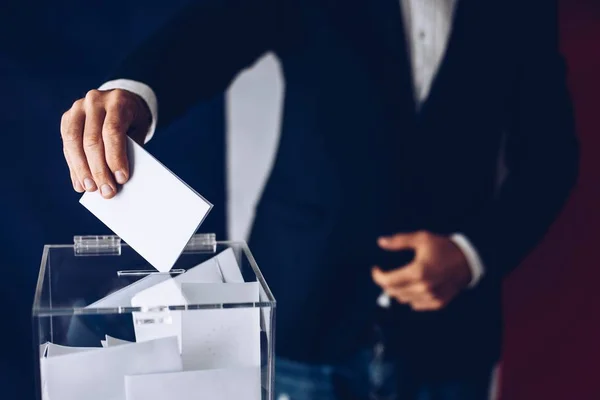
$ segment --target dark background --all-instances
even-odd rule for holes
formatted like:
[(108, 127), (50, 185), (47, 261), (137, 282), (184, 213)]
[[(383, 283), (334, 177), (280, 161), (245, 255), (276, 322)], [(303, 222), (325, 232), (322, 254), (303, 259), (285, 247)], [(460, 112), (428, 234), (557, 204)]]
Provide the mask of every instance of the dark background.
[(579, 184), (564, 212), (542, 244), (516, 272), (510, 276), (505, 286), (505, 304), (506, 326), (502, 391), (504, 399), (574, 399), (589, 400), (600, 399), (599, 369), (600, 359), (600, 266), (599, 255), (600, 243), (600, 0), (560, 0), (561, 46), (569, 67), (569, 82), (574, 102), (582, 154)]
[[(108, 233), (107, 229), (78, 204), (79, 195), (73, 192), (62, 154), (59, 127), (60, 116), (73, 101), (100, 84), (125, 54), (189, 0), (8, 1), (1, 0), (0, 7), (0, 164), (2, 171), (0, 186), (0, 266), (2, 273), (0, 284), (0, 399), (30, 399), (33, 393), (33, 364), (30, 311), (43, 243), (71, 243), (73, 235)], [(568, 206), (543, 243), (506, 283), (505, 298), (507, 327), (501, 389), (503, 399), (600, 399), (600, 386), (597, 382), (600, 329), (600, 293), (597, 289), (600, 273), (596, 240), (600, 237), (600, 159), (600, 121), (600, 0), (563, 0), (561, 6), (562, 46), (570, 68), (570, 83), (575, 103), (582, 150), (582, 166), (580, 182)], [(162, 132), (147, 146), (155, 156), (216, 205), (201, 229), (225, 237), (225, 159), (223, 98), (219, 97), (208, 103), (200, 105), (166, 132)]]
[[(73, 236), (79, 234), (101, 234), (110, 232), (78, 203), (79, 195), (72, 190), (67, 168), (62, 155), (59, 125), (62, 113), (90, 89), (98, 87), (127, 53), (189, 0), (83, 0), (18, 1), (8, 2), (0, 0), (0, 160), (3, 178), (0, 187), (0, 219), (2, 223), (0, 262), (3, 274), (0, 280), (0, 303), (3, 316), (0, 320), (0, 399), (31, 399), (33, 391), (33, 363), (30, 312), (43, 244), (48, 243), (72, 243)], [(222, 97), (199, 106), (169, 129), (151, 141), (147, 148), (162, 162), (215, 205), (201, 229), (205, 232), (214, 232), (222, 239), (225, 235), (225, 185), (224, 111)]]

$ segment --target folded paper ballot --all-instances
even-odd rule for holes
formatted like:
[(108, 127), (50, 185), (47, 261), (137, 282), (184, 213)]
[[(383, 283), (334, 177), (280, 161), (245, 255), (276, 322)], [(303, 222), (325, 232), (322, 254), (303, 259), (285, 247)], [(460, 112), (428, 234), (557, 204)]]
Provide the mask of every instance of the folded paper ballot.
[(220, 254), (213, 258), (218, 265), (223, 278), (223, 281), (227, 283), (241, 283), (245, 281), (242, 275), (240, 266), (237, 261), (236, 257), (232, 248), (228, 248), (220, 253)]
[[(125, 287), (120, 289), (97, 301), (87, 306), (86, 308), (116, 308), (131, 305), (133, 297), (142, 291), (150, 288), (167, 281), (174, 279), (178, 282), (223, 282), (224, 280), (228, 282), (243, 282), (242, 274), (232, 249), (230, 248), (225, 250), (218, 255), (190, 269), (183, 274), (173, 277), (168, 273), (152, 273)], [(154, 302), (152, 306), (162, 305)]]
[(112, 337), (108, 335), (106, 335), (106, 347), (111, 347), (123, 345), (133, 343), (128, 341)]
[(102, 348), (105, 348), (117, 346), (125, 344), (128, 344), (133, 343), (128, 341), (115, 338), (112, 337), (108, 335), (106, 335), (104, 340), (100, 340)]
[[(98, 347), (75, 347), (59, 345), (52, 343), (48, 342), (40, 346), (40, 358), (46, 358), (66, 355), (79, 353), (83, 352), (92, 351), (99, 349)], [(45, 387), (46, 379), (46, 372), (45, 370), (46, 366), (45, 362), (41, 362), (41, 379), (42, 387)]]
[(255, 367), (253, 368), (234, 368), (211, 370), (129, 376), (125, 378), (126, 400), (194, 400), (199, 399), (222, 400), (261, 400), (261, 392), (260, 369)]
[[(179, 339), (185, 370), (195, 369), (260, 366), (260, 315), (259, 308), (243, 308), (207, 309), (180, 311), (133, 312), (135, 334), (137, 342), (176, 335)], [(189, 283), (182, 274), (179, 281), (175, 278), (161, 283), (134, 296), (131, 303), (135, 307), (149, 307), (167, 304), (187, 305), (222, 304), (240, 304), (255, 303), (259, 301), (259, 282), (237, 283)]]
[(39, 346), (39, 351), (40, 357), (45, 357), (46, 355), (47, 349), (50, 343), (48, 342), (44, 343)]
[[(259, 308), (233, 308), (198, 310), (188, 311), (181, 314), (181, 329), (182, 357), (185, 370), (226, 368), (235, 367), (252, 367), (260, 365), (260, 315)], [(228, 284), (226, 283), (199, 284), (183, 283), (182, 292), (185, 298), (190, 300), (190, 304), (238, 304), (259, 302), (259, 289), (258, 282)]]
[[(182, 284), (219, 283), (240, 283), (244, 282), (241, 274), (240, 269), (232, 249), (227, 249), (216, 256), (190, 269), (184, 273), (171, 278), (167, 279), (152, 286), (139, 291), (131, 297), (131, 306), (144, 308), (171, 305), (184, 305), (191, 304), (186, 301), (181, 289)], [(225, 286), (221, 285), (219, 290), (211, 291), (205, 295), (198, 293), (197, 296), (201, 296), (205, 304), (215, 303), (219, 297), (232, 298), (237, 295)], [(230, 280), (225, 280), (226, 274)], [(194, 295), (191, 291), (188, 295)], [(240, 296), (244, 297), (245, 293)]]
[(103, 199), (99, 192), (85, 193), (80, 200), (82, 204), (153, 266), (163, 273), (171, 269), (187, 244), (213, 206), (147, 152), (144, 148), (128, 138), (127, 143), (131, 174), (129, 182), (121, 187), (116, 196), (110, 200)]
[(126, 376), (132, 375), (183, 371), (183, 366), (176, 339), (172, 337), (140, 343), (125, 344), (118, 346), (51, 357), (41, 358), (41, 365), (44, 376), (43, 388), (45, 399), (56, 400), (126, 400), (124, 380)]
[(84, 352), (99, 349), (99, 347), (76, 347), (64, 346), (51, 343), (47, 343), (45, 357), (52, 357), (64, 355)]
[[(163, 306), (180, 305), (184, 306), (192, 303), (187, 302), (181, 289), (182, 283), (218, 283), (229, 282), (236, 283), (243, 282), (241, 271), (232, 249), (228, 248), (217, 255), (190, 269), (184, 273), (136, 293), (131, 299), (131, 306), (149, 309)], [(168, 316), (168, 320), (164, 319), (166, 313), (162, 311), (150, 311), (146, 312), (133, 312), (136, 341), (152, 340), (160, 337), (177, 336), (181, 342), (182, 327), (181, 322), (181, 311), (171, 311)], [(162, 323), (150, 324), (137, 322), (154, 321), (162, 320)]]
[(168, 273), (161, 274), (157, 273), (155, 274), (150, 274), (127, 286), (116, 291), (86, 307), (87, 308), (117, 308), (122, 307), (125, 305), (129, 305), (134, 295), (141, 291), (171, 278)]
[(241, 304), (254, 303), (259, 301), (259, 287), (258, 282), (238, 283), (209, 283), (181, 282), (181, 293), (187, 304), (203, 305), (214, 304)]

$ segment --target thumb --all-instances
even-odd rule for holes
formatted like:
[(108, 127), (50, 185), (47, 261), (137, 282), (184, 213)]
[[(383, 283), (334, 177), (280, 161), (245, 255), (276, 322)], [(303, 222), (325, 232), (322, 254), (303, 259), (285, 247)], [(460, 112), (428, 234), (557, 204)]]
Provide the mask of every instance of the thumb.
[(418, 234), (414, 233), (407, 233), (403, 234), (397, 234), (392, 236), (386, 237), (380, 237), (378, 240), (378, 244), (381, 248), (385, 250), (396, 251), (416, 248), (417, 244)]

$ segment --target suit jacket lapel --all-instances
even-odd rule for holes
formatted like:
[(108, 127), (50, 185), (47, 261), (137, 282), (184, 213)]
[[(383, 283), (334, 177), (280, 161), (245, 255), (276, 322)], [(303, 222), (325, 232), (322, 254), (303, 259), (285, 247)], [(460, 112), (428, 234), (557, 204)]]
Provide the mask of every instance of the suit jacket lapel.
[(388, 93), (389, 98), (398, 100), (401, 105), (407, 107), (413, 112), (409, 113), (413, 115), (416, 108), (416, 100), (414, 94), (414, 90), (413, 77), (410, 56), (410, 44), (407, 37), (405, 24), (399, 0), (373, 0), (369, 1), (371, 16), (371, 21), (377, 32), (377, 37), (381, 40), (383, 44), (381, 52), (385, 55), (389, 55), (389, 63), (384, 56), (383, 65), (385, 72), (384, 76), (391, 84), (382, 83), (391, 90), (397, 91), (397, 93)]
[(457, 99), (451, 94), (460, 93), (462, 83), (467, 79), (469, 59), (477, 56), (471, 53), (476, 52), (477, 30), (486, 21), (480, 21), (482, 14), (481, 10), (491, 3), (483, 0), (458, 0), (445, 54), (432, 83), (429, 95), (417, 114), (409, 47), (399, 0), (321, 0), (329, 17), (360, 55), (359, 59), (364, 62), (381, 95), (388, 116), (397, 123), (397, 129), (401, 132), (413, 132), (418, 121), (424, 121), (441, 107), (446, 107), (445, 102), (453, 102)]
[(432, 82), (429, 94), (422, 105), (418, 115), (420, 120), (426, 119), (431, 112), (440, 107), (444, 107), (443, 103), (447, 101), (456, 102), (456, 96), (460, 94), (460, 86), (464, 79), (463, 75), (469, 73), (469, 57), (473, 56), (472, 52), (478, 50), (471, 47), (472, 41), (476, 38), (478, 33), (472, 30), (474, 23), (481, 17), (477, 15), (477, 3), (487, 3), (482, 0), (473, 1), (469, 0), (458, 0), (450, 33), (445, 53)]
[(407, 128), (416, 118), (415, 111), (416, 105), (413, 93), (412, 77), (409, 56), (399, 0), (324, 0), (330, 17), (361, 55), (358, 59), (363, 60), (380, 92), (388, 114), (403, 128)]

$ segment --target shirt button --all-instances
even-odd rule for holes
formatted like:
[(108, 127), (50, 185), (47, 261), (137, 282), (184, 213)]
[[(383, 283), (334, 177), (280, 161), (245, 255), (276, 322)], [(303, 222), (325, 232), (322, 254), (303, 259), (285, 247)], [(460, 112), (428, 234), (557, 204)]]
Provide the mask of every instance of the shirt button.
[(424, 31), (420, 31), (419, 34), (419, 38), (421, 39), (425, 39), (426, 35)]

